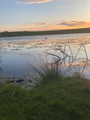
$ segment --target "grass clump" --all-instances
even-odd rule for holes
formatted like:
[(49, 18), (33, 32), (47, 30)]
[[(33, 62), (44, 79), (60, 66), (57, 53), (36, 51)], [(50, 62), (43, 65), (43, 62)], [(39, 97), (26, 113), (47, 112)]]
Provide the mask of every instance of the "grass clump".
[(65, 77), (64, 80), (60, 78), (58, 78), (50, 79), (50, 76), (48, 76), (52, 73), (48, 73), (47, 77), (44, 78), (44, 81), (42, 78), (41, 85), (29, 92), (21, 89), (20, 88), (13, 85), (0, 85), (0, 120), (89, 120), (90, 118), (90, 86), (88, 83), (89, 81), (85, 79), (83, 80), (79, 78), (71, 77)]

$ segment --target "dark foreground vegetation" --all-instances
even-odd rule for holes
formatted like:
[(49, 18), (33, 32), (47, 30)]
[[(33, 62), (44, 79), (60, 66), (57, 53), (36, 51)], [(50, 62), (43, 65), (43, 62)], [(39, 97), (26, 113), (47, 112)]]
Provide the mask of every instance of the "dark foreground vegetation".
[(64, 30), (60, 30), (46, 31), (22, 31), (16, 32), (18, 31), (14, 32), (11, 32), (5, 31), (1, 33), (0, 32), (0, 37), (7, 37), (20, 36), (27, 36), (40, 35), (46, 35), (59, 34), (66, 34), (79, 33), (90, 33), (90, 28), (84, 28), (80, 29), (76, 29)]
[(20, 88), (13, 85), (9, 85), (1, 84), (0, 87), (0, 120), (90, 120), (90, 86), (89, 81), (84, 78), (70, 77), (60, 78), (62, 77), (57, 78), (57, 79), (50, 75), (52, 74), (48, 73), (42, 79), (40, 84), (36, 88), (29, 92), (21, 89)]

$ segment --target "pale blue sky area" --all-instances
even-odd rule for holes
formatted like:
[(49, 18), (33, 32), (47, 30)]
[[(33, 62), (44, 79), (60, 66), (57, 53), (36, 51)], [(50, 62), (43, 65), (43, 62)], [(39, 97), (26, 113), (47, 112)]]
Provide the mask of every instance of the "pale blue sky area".
[[(6, 30), (10, 31), (23, 30), (45, 30), (62, 29), (67, 29), (85, 27), (90, 27), (90, 0), (35, 0), (27, 0), (24, 2), (25, 0), (0, 0), (0, 31), (6, 31)], [(37, 3), (39, 2), (41, 2), (42, 3)], [(27, 1), (27, 5), (26, 3)], [(31, 3), (32, 1), (33, 3)], [(34, 3), (35, 1), (36, 3)]]

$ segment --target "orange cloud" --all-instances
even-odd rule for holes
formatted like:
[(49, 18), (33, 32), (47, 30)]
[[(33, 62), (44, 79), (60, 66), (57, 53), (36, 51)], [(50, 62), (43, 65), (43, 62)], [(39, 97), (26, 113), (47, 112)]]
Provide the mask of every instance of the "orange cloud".
[(15, 2), (18, 3), (19, 5), (19, 2)]
[(32, 25), (40, 26), (45, 25), (49, 25), (49, 23), (35, 23)]
[(41, 3), (50, 2), (54, 0), (19, 0), (15, 3), (19, 3), (22, 2), (26, 4), (30, 4), (37, 3)]
[(70, 21), (66, 22), (62, 22), (59, 24), (56, 25), (61, 25), (74, 27), (86, 26), (90, 26), (90, 22), (80, 21)]
[(0, 31), (24, 31), (22, 30), (31, 31), (41, 31), (56, 30), (61, 30), (70, 29), (74, 29), (83, 28), (90, 27), (90, 22), (84, 21), (66, 21), (65, 23), (65, 20), (61, 20), (63, 21), (60, 21), (60, 24), (54, 23), (49, 23), (45, 22), (47, 23), (41, 22), (40, 22), (29, 24), (25, 23), (27, 24), (17, 25), (0, 25)]

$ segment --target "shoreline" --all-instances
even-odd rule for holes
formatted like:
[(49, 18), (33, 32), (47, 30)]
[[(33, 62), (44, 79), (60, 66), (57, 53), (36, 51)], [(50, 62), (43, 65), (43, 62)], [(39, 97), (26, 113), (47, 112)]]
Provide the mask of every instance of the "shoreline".
[(13, 37), (26, 36), (32, 36), (45, 35), (50, 35), (63, 34), (71, 34), (84, 33), (90, 33), (90, 28), (83, 28), (81, 29), (74, 29), (64, 30), (60, 30), (46, 31), (22, 31), (8, 32), (9, 31), (0, 32), (0, 38), (5, 37)]
[(40, 76), (30, 72), (26, 72), (21, 76), (17, 75), (13, 75), (3, 74), (0, 73), (0, 84), (6, 84), (7, 85), (12, 84), (16, 86), (20, 86), (21, 89), (24, 89), (29, 91), (35, 87), (39, 84), (41, 79)]
[[(24, 75), (20, 76), (16, 75), (12, 75), (8, 76), (9, 75), (4, 75), (0, 73), (0, 84), (8, 85), (12, 84), (10, 85), (15, 85), (17, 87), (18, 86), (22, 89), (29, 91), (30, 91), (38, 86), (38, 83), (39, 85), (41, 81), (41, 77), (33, 73), (29, 72), (25, 73)], [(84, 77), (80, 78), (79, 79), (81, 79), (85, 84), (90, 85), (90, 80), (88, 78)], [(70, 77), (74, 78), (74, 76), (67, 76), (65, 77), (64, 78)], [(76, 78), (78, 79), (79, 78), (75, 77)]]

